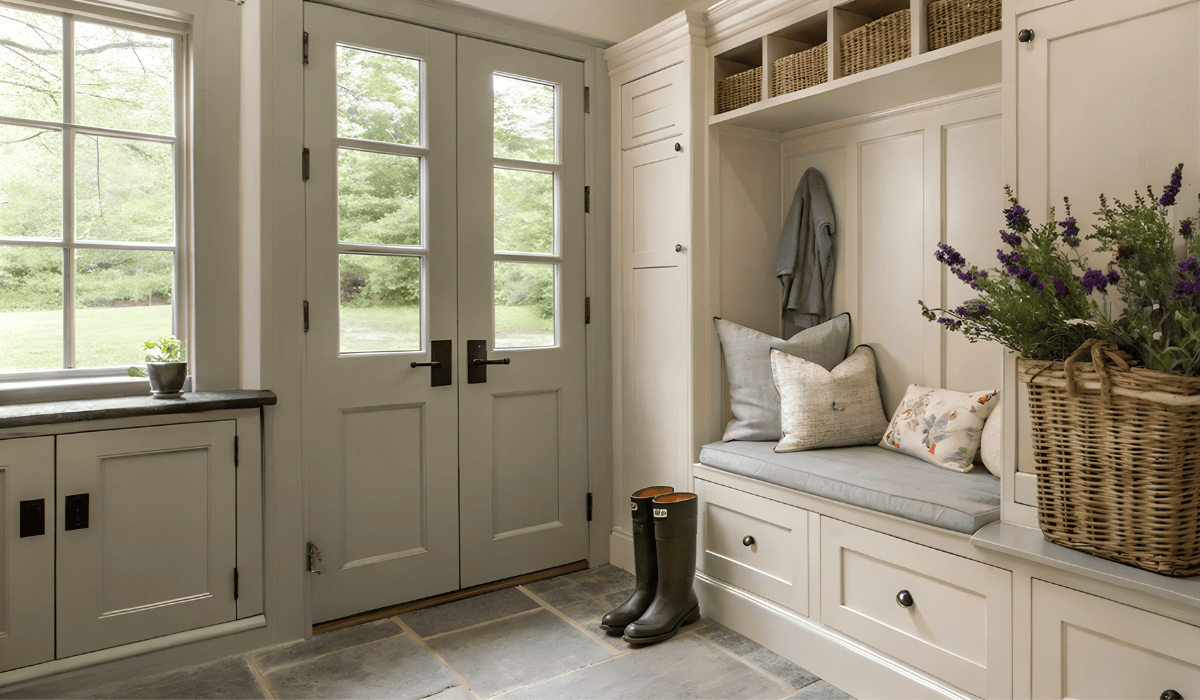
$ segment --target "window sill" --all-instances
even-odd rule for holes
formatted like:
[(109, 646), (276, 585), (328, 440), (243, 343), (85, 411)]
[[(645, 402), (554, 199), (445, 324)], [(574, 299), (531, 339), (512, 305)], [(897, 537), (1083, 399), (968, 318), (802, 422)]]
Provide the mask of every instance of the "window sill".
[[(97, 399), (144, 395), (149, 394), (149, 382), (144, 378), (114, 375), (115, 376), (85, 377), (62, 379), (42, 379), (22, 381), (13, 381), (0, 383), (0, 405), (8, 405), (57, 401)], [(191, 380), (190, 376), (184, 390), (190, 389)]]

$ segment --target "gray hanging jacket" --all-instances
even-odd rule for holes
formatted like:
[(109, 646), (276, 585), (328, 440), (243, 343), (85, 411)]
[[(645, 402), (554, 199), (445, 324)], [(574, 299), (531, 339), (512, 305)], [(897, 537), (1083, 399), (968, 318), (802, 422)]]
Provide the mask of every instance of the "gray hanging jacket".
[(833, 237), (836, 229), (833, 207), (824, 178), (818, 170), (809, 167), (800, 180), (781, 232), (776, 275), (784, 286), (782, 317), (802, 330), (831, 319), (834, 272)]

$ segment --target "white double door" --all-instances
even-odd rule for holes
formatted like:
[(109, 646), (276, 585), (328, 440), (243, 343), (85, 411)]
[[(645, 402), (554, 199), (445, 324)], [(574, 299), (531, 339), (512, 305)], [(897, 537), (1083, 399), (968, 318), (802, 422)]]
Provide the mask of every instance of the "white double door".
[(319, 622), (584, 559), (587, 555), (587, 457), (584, 326), (583, 95), (581, 63), (306, 2), (305, 137), (308, 154), (306, 257), (308, 303), (306, 429), (310, 536), (323, 555), (312, 581), (313, 621)]

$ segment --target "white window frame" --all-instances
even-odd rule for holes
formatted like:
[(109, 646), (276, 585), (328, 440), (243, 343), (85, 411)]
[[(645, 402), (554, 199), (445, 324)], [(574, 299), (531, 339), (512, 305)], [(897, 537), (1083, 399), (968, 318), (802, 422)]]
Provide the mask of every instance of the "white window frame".
[[(193, 184), (191, 180), (193, 140), (191, 136), (192, 91), (190, 81), (191, 25), (171, 18), (64, 0), (29, 2), (21, 0), (0, 0), (2, 7), (60, 17), (63, 21), (63, 122), (55, 122), (9, 117), (0, 112), (0, 124), (60, 131), (63, 142), (63, 223), (61, 240), (0, 236), (0, 247), (26, 247), (53, 248), (63, 250), (63, 368), (50, 370), (0, 370), (0, 392), (8, 385), (46, 382), (49, 388), (76, 380), (127, 377), (128, 366), (75, 368), (75, 259), (77, 250), (128, 250), (169, 252), (173, 253), (172, 332), (190, 349), (192, 336), (191, 260)], [(174, 156), (174, 244), (162, 244), (110, 241), (79, 241), (75, 234), (75, 140), (79, 134), (172, 144)], [(78, 20), (170, 39), (174, 42), (174, 135), (156, 134), (74, 124), (74, 26)], [(149, 339), (131, 338), (131, 344)], [(139, 390), (144, 381), (132, 382)]]

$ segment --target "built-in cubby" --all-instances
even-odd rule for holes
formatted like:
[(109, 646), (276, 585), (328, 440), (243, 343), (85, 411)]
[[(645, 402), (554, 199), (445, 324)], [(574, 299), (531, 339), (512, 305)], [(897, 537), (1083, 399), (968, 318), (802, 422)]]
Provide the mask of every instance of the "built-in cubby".
[[(762, 34), (749, 40), (745, 35), (730, 39), (730, 45), (715, 44), (711, 46), (713, 61), (711, 78), (717, 87), (710, 122), (774, 131), (786, 131), (1000, 83), (1000, 32), (975, 36), (934, 51), (930, 49), (930, 4), (966, 3), (966, 0), (846, 0), (833, 4), (813, 3), (780, 19), (778, 25), (763, 23)], [(865, 38), (887, 42), (889, 48), (872, 56), (866, 64), (847, 65), (843, 43)], [(783, 70), (805, 70), (805, 77), (781, 82)], [(812, 59), (824, 51), (824, 76), (813, 67)], [(740, 100), (730, 100), (731, 89), (739, 90)], [(795, 57), (784, 64), (777, 63), (788, 56)], [(757, 90), (746, 82), (757, 80)], [(904, 22), (905, 28), (895, 26), (898, 20)]]

